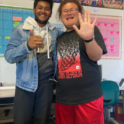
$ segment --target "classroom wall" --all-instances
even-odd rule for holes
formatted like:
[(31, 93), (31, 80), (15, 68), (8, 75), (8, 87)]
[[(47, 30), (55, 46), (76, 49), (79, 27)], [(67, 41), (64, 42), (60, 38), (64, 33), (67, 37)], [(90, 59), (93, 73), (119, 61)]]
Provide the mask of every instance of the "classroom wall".
[[(116, 16), (121, 16), (122, 18), (122, 55), (121, 59), (102, 59), (99, 61), (97, 61), (99, 62), (97, 63), (102, 65), (102, 78), (104, 79), (113, 80), (117, 82), (118, 83), (120, 82), (123, 77), (124, 79), (124, 49), (123, 51), (124, 47), (124, 34), (123, 36), (124, 32), (124, 10), (109, 9), (101, 8), (96, 8), (99, 9), (99, 15), (103, 15)], [(93, 10), (94, 8), (92, 7), (86, 7), (84, 8), (92, 12), (93, 14)]]
[[(110, 80), (113, 80), (117, 82), (121, 82), (120, 81), (124, 76), (124, 49), (123, 51), (124, 45), (124, 35), (123, 37), (124, 29), (124, 11), (122, 10), (110, 9), (100, 8), (88, 7), (84, 6), (84, 9), (86, 9), (92, 13), (93, 14), (105, 15), (116, 16), (121, 16), (122, 18), (122, 50), (122, 58), (120, 59), (102, 59), (97, 63), (102, 65), (102, 78)], [(11, 83), (15, 83), (15, 77), (16, 65), (14, 64), (8, 64), (5, 60), (4, 58), (0, 58), (0, 82)], [(2, 0), (2, 4), (6, 5), (15, 6), (30, 8), (34, 7), (33, 6), (33, 1), (31, 0)], [(56, 16), (57, 9), (59, 5), (59, 3), (54, 3), (52, 18), (51, 16), (50, 21), (52, 23), (61, 23), (60, 21), (56, 20), (55, 16)], [(97, 13), (94, 13), (93, 10), (96, 9), (97, 11)]]

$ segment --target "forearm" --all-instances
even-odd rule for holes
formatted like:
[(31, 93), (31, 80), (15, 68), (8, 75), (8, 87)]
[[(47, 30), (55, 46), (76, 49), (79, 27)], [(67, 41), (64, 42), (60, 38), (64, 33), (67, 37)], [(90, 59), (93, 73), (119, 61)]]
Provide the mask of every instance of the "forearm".
[(87, 54), (89, 58), (93, 61), (97, 61), (101, 58), (102, 54), (102, 50), (100, 46), (96, 43), (95, 39), (93, 39), (93, 41), (86, 43), (88, 42), (83, 42), (85, 43), (86, 51)]

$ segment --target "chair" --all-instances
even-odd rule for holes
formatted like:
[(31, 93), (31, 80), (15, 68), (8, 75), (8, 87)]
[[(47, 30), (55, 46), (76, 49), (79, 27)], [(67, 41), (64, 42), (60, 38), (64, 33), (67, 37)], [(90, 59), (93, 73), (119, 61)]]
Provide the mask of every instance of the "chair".
[(104, 108), (104, 113), (105, 123), (110, 124), (115, 124), (115, 123), (111, 118), (110, 120), (109, 110), (111, 107), (117, 105), (117, 104), (119, 101), (119, 87), (117, 83), (113, 81), (106, 80), (101, 82), (102, 84), (103, 94), (104, 104), (103, 102)]

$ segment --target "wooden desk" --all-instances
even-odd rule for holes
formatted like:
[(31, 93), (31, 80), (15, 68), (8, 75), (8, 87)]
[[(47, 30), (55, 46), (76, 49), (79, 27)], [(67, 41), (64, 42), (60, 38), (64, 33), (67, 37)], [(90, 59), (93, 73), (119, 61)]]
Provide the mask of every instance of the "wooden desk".
[(0, 87), (0, 123), (4, 124), (3, 123), (13, 122), (13, 101), (15, 94), (15, 86), (2, 86), (4, 87)]
[(119, 91), (120, 90), (124, 91), (124, 87), (119, 87)]
[(4, 98), (13, 97), (15, 96), (15, 86), (7, 86), (5, 87), (0, 87), (0, 98)]

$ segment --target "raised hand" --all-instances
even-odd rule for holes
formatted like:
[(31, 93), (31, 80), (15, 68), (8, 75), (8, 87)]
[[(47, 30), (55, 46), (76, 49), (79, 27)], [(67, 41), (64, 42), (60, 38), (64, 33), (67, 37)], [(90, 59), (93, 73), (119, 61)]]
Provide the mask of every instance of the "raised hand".
[(41, 36), (39, 36), (35, 35), (34, 37), (33, 32), (34, 31), (30, 30), (30, 38), (28, 42), (29, 47), (32, 49), (39, 48), (42, 44), (42, 40)]
[(73, 27), (80, 37), (85, 40), (89, 40), (93, 38), (94, 34), (94, 29), (97, 19), (97, 17), (95, 17), (95, 19), (93, 23), (91, 25), (91, 15), (89, 11), (88, 13), (86, 9), (85, 11), (84, 18), (84, 22), (81, 15), (81, 13), (79, 13), (79, 19), (80, 25), (80, 29), (78, 29), (76, 25), (73, 25)]

